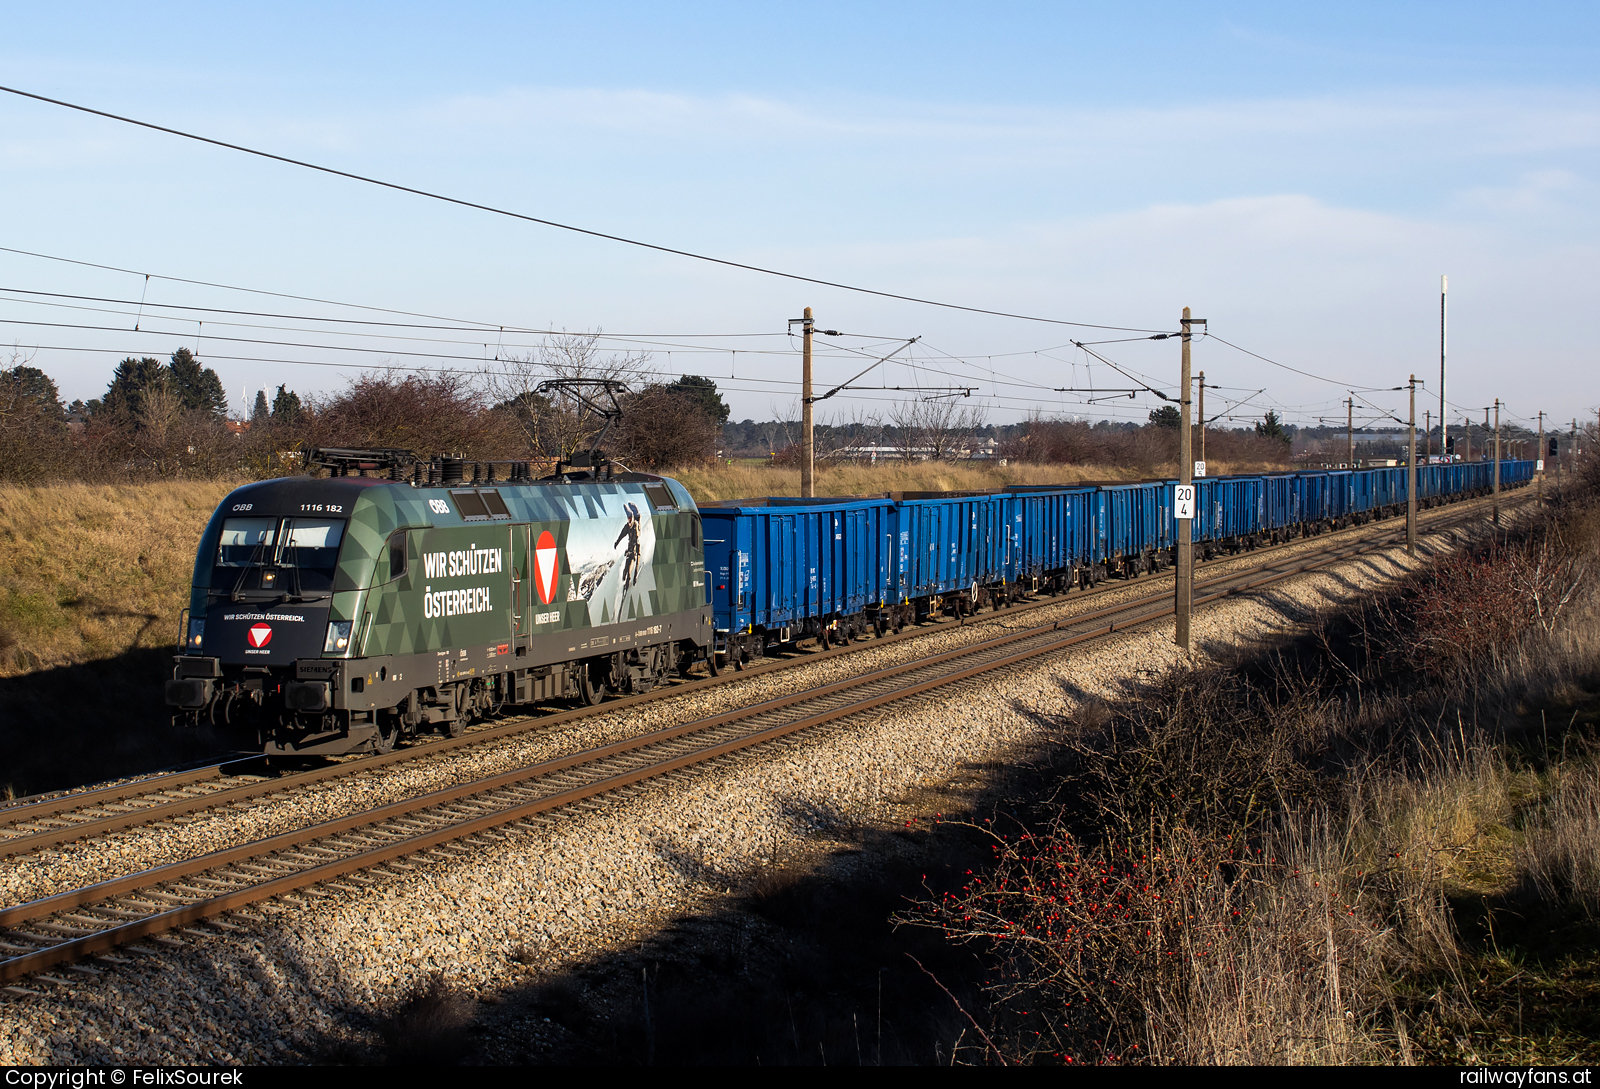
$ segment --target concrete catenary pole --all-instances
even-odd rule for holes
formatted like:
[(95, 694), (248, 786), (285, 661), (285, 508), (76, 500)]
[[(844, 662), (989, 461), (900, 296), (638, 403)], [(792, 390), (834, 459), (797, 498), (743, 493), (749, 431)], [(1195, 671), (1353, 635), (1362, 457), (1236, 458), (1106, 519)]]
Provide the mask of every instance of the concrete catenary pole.
[(1494, 458), (1493, 481), (1493, 523), (1498, 526), (1500, 522), (1500, 509), (1499, 505), (1501, 446), (1500, 421), (1500, 403), (1497, 398), (1494, 403)]
[[(1191, 325), (1204, 324), (1204, 320), (1191, 318), (1191, 308), (1184, 307), (1181, 320), (1181, 376), (1178, 388), (1180, 392), (1179, 465), (1179, 489), (1193, 489), (1193, 454), (1191, 396)], [(1177, 566), (1175, 577), (1175, 643), (1185, 651), (1190, 650), (1193, 564), (1192, 519), (1175, 519)]]
[(813, 315), (812, 307), (805, 307), (803, 321), (802, 438), (801, 496), (805, 498), (814, 497), (814, 417), (813, 394)]
[(1415, 556), (1416, 536), (1417, 481), (1416, 440), (1415, 421), (1416, 379), (1413, 373), (1409, 381), (1410, 394), (1408, 478), (1407, 521), (1407, 547), (1408, 555)]
[(1353, 397), (1347, 399), (1347, 457), (1346, 468), (1354, 469), (1353, 441)]
[(1547, 414), (1541, 410), (1538, 415), (1538, 435), (1535, 456), (1536, 465), (1539, 466), (1537, 495), (1542, 499), (1545, 472), (1544, 461), (1546, 457), (1544, 436), (1543, 417)]
[(1206, 460), (1206, 437), (1205, 396), (1205, 374), (1202, 370), (1198, 376), (1198, 420), (1199, 442), (1198, 460), (1203, 464)]

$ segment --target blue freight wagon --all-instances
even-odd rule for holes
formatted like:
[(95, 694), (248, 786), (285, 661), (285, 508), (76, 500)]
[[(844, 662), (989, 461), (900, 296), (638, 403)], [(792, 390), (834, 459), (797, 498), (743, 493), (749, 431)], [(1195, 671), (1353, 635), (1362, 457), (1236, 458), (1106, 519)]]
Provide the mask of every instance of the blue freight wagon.
[(1022, 557), (1022, 527), (1012, 495), (990, 492), (986, 493), (953, 493), (940, 497), (924, 497), (928, 493), (901, 493), (896, 496), (900, 558), (892, 588), (892, 603), (898, 607), (890, 621), (896, 630), (908, 623), (951, 609), (959, 616), (975, 610), (997, 595), (1009, 600), (1015, 572)]
[(1151, 480), (1133, 484), (1106, 484), (1099, 486), (1104, 500), (1099, 505), (1100, 523), (1100, 562), (1083, 585), (1091, 585), (1104, 575), (1118, 573), (1126, 577), (1153, 572), (1162, 566), (1162, 556), (1171, 549), (1175, 540), (1172, 518), (1172, 489), (1169, 481)]
[(871, 499), (819, 499), (755, 498), (700, 505), (718, 651), (736, 668), (778, 646), (813, 637), (823, 643), (843, 642), (869, 631), (892, 596), (897, 571), (904, 565), (898, 538), (898, 506), (886, 497)]
[[(1025, 594), (1089, 587), (1109, 576), (1135, 577), (1173, 563), (1176, 529), (1172, 506), (1174, 480), (1012, 487), (988, 491), (803, 499), (773, 497), (705, 503), (700, 507), (719, 662), (739, 667), (775, 648), (811, 638), (825, 646), (947, 615), (964, 616), (985, 607), (1008, 604)], [(1405, 466), (1353, 470), (1319, 470), (1197, 479), (1197, 507), (1191, 530), (1201, 557), (1282, 541), (1405, 511), (1409, 478)], [(1486, 494), (1494, 483), (1492, 462), (1418, 466), (1419, 506)], [(1512, 489), (1533, 479), (1533, 462), (1505, 460), (1500, 465), (1501, 487)]]
[(1012, 522), (1020, 528), (1020, 546), (1008, 574), (1012, 588), (1035, 592), (1061, 593), (1074, 584), (1087, 587), (1092, 571), (1098, 569), (1104, 555), (1097, 549), (1099, 488), (1082, 486), (1011, 486), (1004, 491), (1013, 497)]

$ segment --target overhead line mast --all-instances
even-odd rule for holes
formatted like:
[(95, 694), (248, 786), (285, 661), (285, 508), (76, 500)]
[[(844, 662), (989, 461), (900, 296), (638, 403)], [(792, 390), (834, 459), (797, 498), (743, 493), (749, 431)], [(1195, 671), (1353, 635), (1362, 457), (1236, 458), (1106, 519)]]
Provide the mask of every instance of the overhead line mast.
[(1174, 506), (1177, 560), (1175, 579), (1175, 643), (1185, 651), (1190, 650), (1193, 571), (1192, 517), (1199, 507), (1194, 499), (1192, 415), (1191, 408), (1191, 325), (1206, 324), (1206, 319), (1192, 319), (1190, 307), (1184, 307), (1181, 320), (1181, 353), (1179, 453), (1179, 479), (1178, 492), (1191, 497), (1190, 517), (1179, 517), (1176, 500)]

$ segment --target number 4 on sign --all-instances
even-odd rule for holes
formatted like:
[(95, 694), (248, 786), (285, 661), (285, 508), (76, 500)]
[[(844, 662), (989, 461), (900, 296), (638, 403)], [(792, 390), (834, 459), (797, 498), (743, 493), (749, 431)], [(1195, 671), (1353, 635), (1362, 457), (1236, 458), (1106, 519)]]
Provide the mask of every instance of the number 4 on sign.
[(1174, 487), (1174, 518), (1182, 520), (1190, 520), (1194, 518), (1195, 500), (1195, 487), (1191, 485), (1179, 485)]

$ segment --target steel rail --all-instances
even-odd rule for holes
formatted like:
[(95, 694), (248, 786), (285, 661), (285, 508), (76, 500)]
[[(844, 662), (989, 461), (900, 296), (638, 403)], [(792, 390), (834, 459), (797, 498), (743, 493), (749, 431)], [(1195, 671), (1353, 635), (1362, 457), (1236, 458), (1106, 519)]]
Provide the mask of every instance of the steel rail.
[[(541, 728), (622, 710), (635, 705), (692, 693), (701, 689), (814, 661), (825, 655), (845, 655), (931, 634), (939, 628), (920, 627), (904, 633), (785, 659), (713, 677), (690, 680), (596, 705), (537, 715), (520, 715), (508, 723), (375, 756), (367, 756), (300, 773), (223, 788), (199, 795), (147, 805), (108, 816), (67, 822), (60, 814), (123, 802), (221, 776), (220, 768), (249, 758), (51, 799), (40, 806), (0, 810), (0, 821), (8, 821), (11, 827), (53, 818), (66, 823), (41, 831), (8, 836), (0, 827), (0, 859), (239, 803), (417, 759), (426, 759)], [(973, 619), (975, 623), (985, 623), (1053, 605), (1064, 605), (1128, 587), (1130, 582), (1117, 580), (1074, 598), (1043, 598)], [(1446, 513), (1461, 516), (1466, 513), (1454, 504), (1444, 504), (1429, 521), (1438, 522)], [(1373, 532), (1374, 522), (1332, 531), (1340, 537), (1358, 531)], [(1307, 542), (1302, 538), (1256, 551), (1276, 551)], [(1237, 554), (1208, 561), (1213, 564), (1239, 560)]]
[[(521, 801), (444, 825), (219, 894), (202, 895), (202, 899), (84, 934), (82, 925), (58, 924), (44, 928), (76, 932), (73, 938), (0, 961), (0, 982), (10, 982), (60, 964), (107, 952), (120, 945), (447, 843), (763, 744), (808, 729), (1046, 655), (1117, 630), (1119, 615), (1123, 629), (1172, 614), (1165, 594), (1152, 594), (1062, 622), (1009, 634), (844, 681), (683, 724), (302, 829), (0, 910), (0, 927), (8, 928), (249, 861), (272, 861), (271, 856), (321, 841), (335, 845), (313, 851), (348, 850), (336, 837), (365, 829), (369, 838), (384, 836), (383, 823), (398, 818), (426, 818), (429, 812), (572, 770), (659, 748), (695, 734), (714, 734), (712, 743), (639, 766), (622, 768), (592, 781), (528, 801)], [(1196, 599), (1199, 605), (1242, 593), (1365, 553), (1393, 546), (1394, 536), (1386, 540), (1346, 541), (1258, 578), (1249, 570), (1210, 580), (1215, 590)], [(903, 676), (911, 682), (724, 739), (714, 735), (719, 728), (771, 718), (774, 713), (878, 685)], [(946, 663), (987, 657), (952, 672), (938, 672)], [(241, 875), (218, 873), (212, 884), (229, 884)], [(49, 935), (30, 934), (13, 936), (49, 940)], [(107, 922), (78, 916), (75, 923)]]

